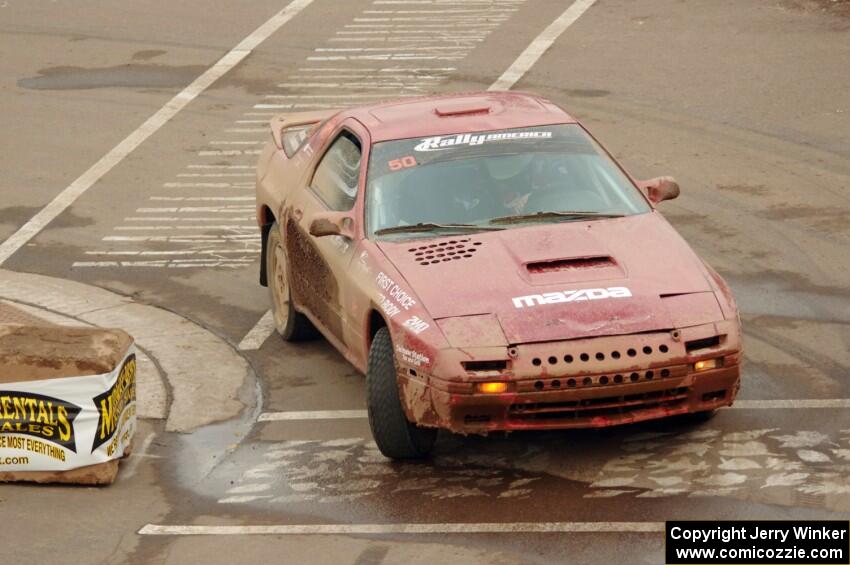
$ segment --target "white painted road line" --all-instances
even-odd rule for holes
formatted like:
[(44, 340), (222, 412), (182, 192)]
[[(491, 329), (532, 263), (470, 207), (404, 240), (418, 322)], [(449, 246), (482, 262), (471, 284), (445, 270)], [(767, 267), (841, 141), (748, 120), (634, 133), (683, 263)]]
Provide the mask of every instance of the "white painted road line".
[(557, 38), (587, 10), (594, 4), (596, 0), (576, 0), (570, 7), (541, 33), (520, 55), (514, 62), (488, 90), (509, 90), (539, 59), (551, 46)]
[(194, 206), (172, 207), (151, 207), (137, 208), (135, 212), (142, 213), (192, 212), (215, 213), (229, 213), (253, 211), (255, 206), (249, 205), (224, 205), (222, 206)]
[[(248, 169), (253, 171), (257, 170), (255, 165), (226, 165), (204, 164), (191, 164), (186, 167), (189, 169)], [(267, 120), (259, 120), (264, 123), (267, 123)]]
[(100, 179), (217, 80), (233, 68), (252, 52), (256, 47), (307, 6), (314, 0), (293, 0), (287, 7), (277, 13), (255, 30), (168, 102), (85, 172), (62, 191), (49, 203), (5, 241), (0, 246), (0, 266), (63, 212)]
[(231, 239), (237, 239), (241, 241), (248, 241), (260, 243), (261, 239), (260, 236), (247, 234), (229, 235), (186, 234), (181, 235), (157, 236), (104, 236), (101, 241), (160, 241), (179, 240), (205, 242), (206, 241), (217, 241)]
[[(283, 95), (277, 94), (271, 95), (265, 95), (263, 99), (317, 99), (321, 100), (340, 99), (366, 98), (364, 99), (380, 98), (386, 96), (386, 93), (380, 92), (373, 92), (375, 93), (327, 94), (311, 95), (293, 94)], [(408, 97), (414, 96), (416, 95), (405, 94), (399, 96)]]
[(296, 109), (340, 109), (354, 104), (353, 100), (352, 101), (342, 102), (335, 104), (316, 103), (306, 104), (256, 104), (252, 107), (259, 109), (281, 110)]
[(512, 523), (411, 523), (389, 524), (315, 524), (293, 525), (248, 525), (234, 526), (212, 525), (162, 525), (148, 524), (139, 531), (139, 535), (352, 535), (389, 534), (480, 534), (503, 533), (660, 533), (664, 531), (665, 522), (514, 522)]
[(172, 250), (162, 251), (140, 250), (104, 251), (84, 251), (85, 255), (91, 255), (96, 256), (100, 255), (113, 256), (177, 256), (200, 255), (211, 255), (216, 256), (222, 254), (243, 254), (246, 250), (232, 249), (198, 249), (196, 250)]
[[(596, 0), (576, 0), (564, 13), (544, 30), (499, 78), (490, 86), (488, 90), (508, 90), (520, 79), (563, 32), (568, 27), (574, 23)], [(264, 337), (257, 335), (261, 330), (263, 320), (271, 313), (267, 312), (248, 333), (245, 339), (250, 335), (253, 341), (260, 340), (260, 345), (271, 334), (271, 330), (267, 328), (268, 334)], [(306, 67), (300, 71), (333, 72), (348, 72), (353, 70), (347, 67)], [(262, 109), (290, 109), (301, 105), (295, 104), (256, 104), (253, 108)], [(397, 72), (402, 70), (408, 72), (415, 70), (408, 68), (362, 68), (357, 71), (362, 72), (370, 72), (379, 71)], [(448, 72), (455, 71), (453, 66), (443, 68), (427, 68), (419, 70)], [(308, 57), (308, 60), (329, 60), (344, 59), (344, 57)], [(304, 98), (300, 95), (275, 95), (279, 98), (294, 97)], [(367, 99), (377, 95), (374, 94), (356, 95)], [(309, 107), (333, 107), (330, 105), (314, 104)], [(334, 95), (321, 95), (328, 98)], [(396, 96), (405, 96), (403, 93)]]
[[(404, 67), (399, 66), (395, 67), (386, 67), (382, 68), (372, 67), (357, 67), (355, 71), (362, 72), (372, 71), (379, 72), (417, 72), (421, 73), (440, 72), (451, 72), (457, 69), (454, 67)], [(353, 71), (354, 69), (347, 67), (303, 67), (298, 72), (314, 72), (319, 73), (328, 72)]]
[(196, 197), (174, 196), (152, 196), (149, 200), (160, 201), (248, 201), (255, 202), (255, 196), (223, 197)]
[[(850, 398), (845, 399), (789, 399), (767, 400), (739, 400), (730, 408), (737, 410), (792, 409), (839, 409), (850, 408)], [(367, 410), (318, 410), (316, 411), (301, 411), (267, 412), (261, 414), (257, 420), (261, 422), (340, 419), (356, 419), (367, 418)]]
[(268, 412), (260, 414), (257, 420), (261, 422), (280, 421), (324, 420), (329, 419), (358, 419), (367, 418), (367, 410), (322, 410), (320, 411), (298, 411), (276, 412)]
[(260, 155), (262, 151), (260, 150), (202, 150), (197, 152), (197, 155), (202, 156), (237, 156), (244, 155), (248, 156), (255, 155)]
[[(198, 177), (202, 178), (245, 177), (253, 178), (257, 175), (251, 171), (247, 173), (180, 173), (175, 176), (180, 177)], [(261, 131), (265, 132), (267, 131), (265, 128)]]
[(257, 323), (242, 340), (238, 345), (238, 349), (243, 351), (250, 350), (258, 350), (266, 340), (275, 330), (275, 325), (272, 312), (269, 310), (263, 315)]
[(166, 222), (177, 222), (181, 221), (186, 222), (209, 222), (213, 221), (217, 222), (222, 221), (250, 221), (254, 216), (230, 217), (192, 217), (186, 218), (178, 216), (145, 216), (143, 217), (125, 217), (123, 221), (138, 222), (149, 222), (153, 221)]
[(122, 464), (121, 472), (119, 475), (119, 482), (123, 482), (135, 475), (139, 464), (142, 458), (145, 458), (152, 443), (156, 436), (156, 432), (151, 432), (144, 440), (138, 450), (134, 449), (126, 463)]
[(193, 183), (185, 182), (167, 182), (162, 185), (165, 188), (229, 188), (232, 183), (220, 182), (219, 183), (213, 182), (191, 182)]
[(246, 231), (257, 231), (256, 226), (248, 224), (246, 225), (215, 225), (209, 226), (187, 225), (142, 226), (117, 226), (114, 230), (128, 231), (151, 230), (159, 231), (172, 230), (210, 230), (215, 229), (219, 230)]
[(850, 399), (776, 399), (772, 400), (739, 400), (731, 407), (734, 409), (745, 409), (749, 410), (768, 409), (821, 409), (850, 408)]

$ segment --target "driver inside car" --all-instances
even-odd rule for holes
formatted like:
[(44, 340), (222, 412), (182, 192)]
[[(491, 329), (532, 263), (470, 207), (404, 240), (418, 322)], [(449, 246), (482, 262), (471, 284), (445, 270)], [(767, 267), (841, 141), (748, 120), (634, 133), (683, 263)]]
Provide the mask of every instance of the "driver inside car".
[(491, 181), (491, 186), (497, 196), (496, 200), (500, 202), (504, 208), (502, 215), (509, 213), (519, 214), (523, 211), (533, 185), (532, 161), (535, 157), (531, 154), (516, 154), (489, 157), (484, 160), (484, 168)]
[[(447, 224), (475, 223), (493, 217), (492, 203), (492, 195), (487, 194), (487, 189), (474, 177), (471, 165), (459, 161), (447, 164), (443, 167), (432, 167), (424, 166), (420, 168), (421, 176), (415, 179), (407, 172), (395, 173), (396, 190), (392, 191), (394, 198), (385, 204), (397, 209), (395, 214), (399, 219), (399, 225), (414, 225), (418, 223), (435, 222)], [(470, 175), (463, 174), (464, 168), (470, 169)], [(427, 190), (422, 188), (423, 180)]]
[(504, 214), (523, 214), (554, 211), (595, 211), (603, 209), (607, 204), (595, 191), (577, 189), (575, 185), (582, 185), (589, 181), (592, 186), (594, 179), (583, 179), (580, 184), (575, 177), (587, 176), (585, 169), (577, 160), (564, 159), (556, 155), (542, 153), (538, 154), (503, 155), (488, 158), (485, 162), (486, 171), (492, 180), (492, 184), (504, 208)]

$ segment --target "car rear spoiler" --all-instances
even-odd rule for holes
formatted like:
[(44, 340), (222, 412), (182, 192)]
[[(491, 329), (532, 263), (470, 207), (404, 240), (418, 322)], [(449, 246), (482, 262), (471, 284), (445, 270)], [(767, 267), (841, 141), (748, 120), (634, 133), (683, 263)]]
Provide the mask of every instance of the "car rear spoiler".
[(284, 143), (284, 131), (295, 128), (301, 130), (307, 129), (303, 126), (308, 126), (319, 123), (327, 119), (339, 111), (338, 109), (325, 110), (302, 112), (295, 112), (279, 114), (273, 117), (269, 123), (273, 140), (277, 148), (286, 150)]

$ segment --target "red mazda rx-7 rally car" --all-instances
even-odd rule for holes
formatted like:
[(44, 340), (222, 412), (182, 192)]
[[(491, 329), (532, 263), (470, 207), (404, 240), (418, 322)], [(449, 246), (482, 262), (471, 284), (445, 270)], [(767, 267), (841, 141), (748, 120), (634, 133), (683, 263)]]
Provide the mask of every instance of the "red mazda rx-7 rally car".
[(366, 376), (369, 420), (377, 446), (389, 458), (423, 457), (432, 448), (438, 427), (465, 434), (507, 430), (600, 427), (688, 413), (707, 413), (733, 402), (739, 387), (741, 332), (734, 296), (719, 275), (700, 259), (655, 208), (656, 203), (678, 196), (678, 186), (670, 177), (635, 182), (576, 119), (551, 102), (530, 94), (490, 92), (395, 101), (339, 111), (283, 114), (271, 120), (272, 136), (258, 163), (257, 212), (263, 238), (261, 283), (269, 287), (276, 329), (287, 340), (305, 339), (318, 331)]

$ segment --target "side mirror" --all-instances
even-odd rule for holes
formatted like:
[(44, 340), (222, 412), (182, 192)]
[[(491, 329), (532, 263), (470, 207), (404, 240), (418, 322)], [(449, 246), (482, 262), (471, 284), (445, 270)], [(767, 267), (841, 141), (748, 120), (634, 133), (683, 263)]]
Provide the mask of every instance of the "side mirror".
[(349, 213), (343, 212), (322, 212), (314, 215), (311, 220), (309, 226), (309, 233), (315, 237), (323, 237), (333, 235), (337, 235), (352, 239), (353, 237), (353, 220)]
[(678, 183), (671, 177), (658, 177), (645, 181), (640, 181), (638, 185), (652, 203), (657, 204), (663, 201), (675, 199), (680, 193), (680, 189)]

